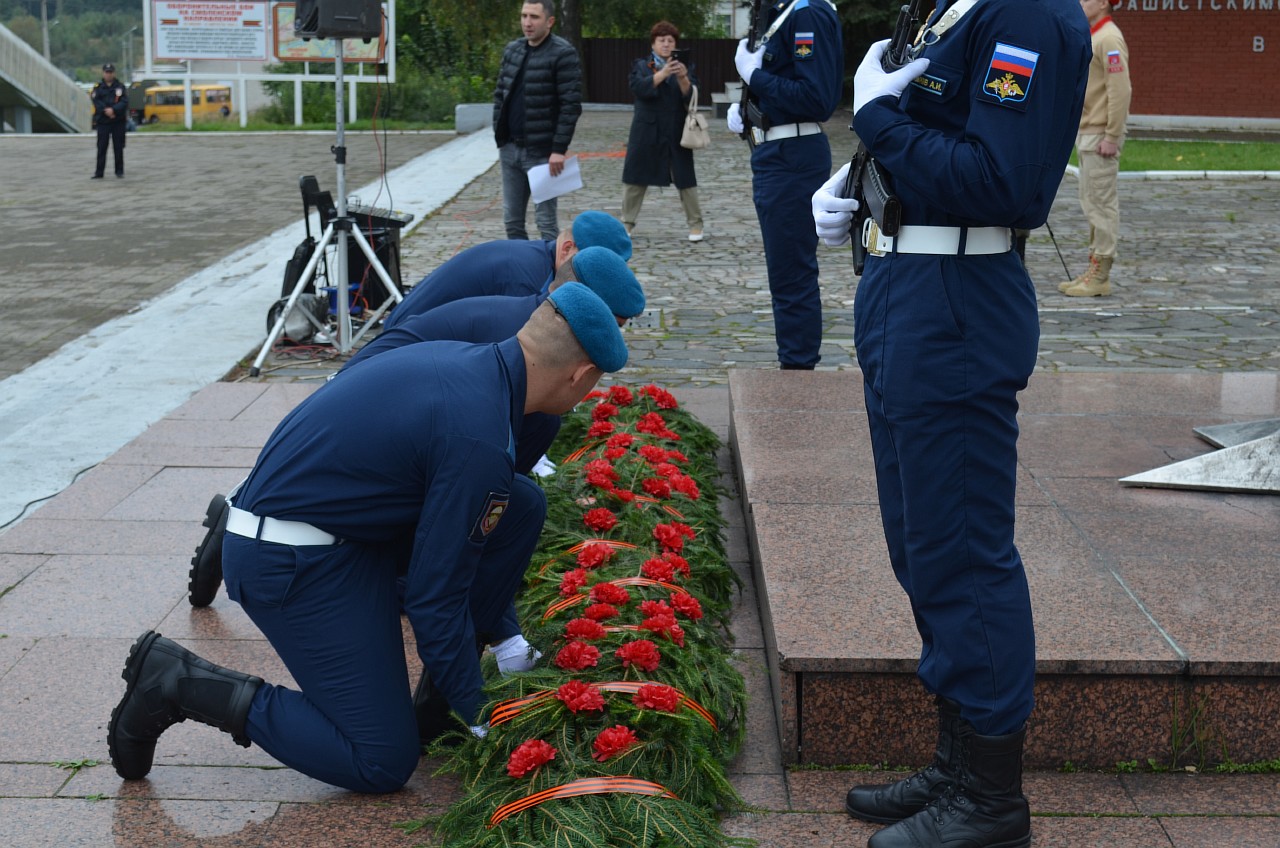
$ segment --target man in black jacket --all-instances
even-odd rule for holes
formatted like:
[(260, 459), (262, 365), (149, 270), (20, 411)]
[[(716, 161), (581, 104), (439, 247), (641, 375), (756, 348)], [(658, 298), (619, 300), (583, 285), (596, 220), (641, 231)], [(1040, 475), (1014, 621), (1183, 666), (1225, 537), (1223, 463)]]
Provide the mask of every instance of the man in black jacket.
[[(521, 22), (524, 37), (509, 43), (504, 50), (494, 97), (493, 126), (502, 168), (505, 226), (508, 239), (528, 239), (525, 222), (530, 195), (527, 171), (534, 166), (548, 164), (552, 177), (560, 175), (581, 109), (581, 71), (578, 53), (568, 41), (550, 33), (555, 21), (553, 0), (536, 0), (522, 5)], [(558, 236), (557, 203), (554, 198), (535, 205), (535, 220), (543, 240), (552, 241)]]
[(94, 109), (93, 123), (97, 132), (97, 149), (96, 166), (92, 179), (101, 179), (104, 175), (108, 144), (113, 145), (115, 177), (124, 178), (124, 150), (127, 126), (127, 93), (123, 83), (115, 79), (115, 69), (112, 63), (103, 64), (103, 77), (91, 92)]

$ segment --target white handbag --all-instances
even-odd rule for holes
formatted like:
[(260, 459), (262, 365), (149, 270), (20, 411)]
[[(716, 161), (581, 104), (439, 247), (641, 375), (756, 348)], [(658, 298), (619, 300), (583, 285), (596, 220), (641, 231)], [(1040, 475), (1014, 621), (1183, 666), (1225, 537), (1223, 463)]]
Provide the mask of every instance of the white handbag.
[(707, 148), (711, 142), (707, 119), (698, 112), (698, 100), (696, 84), (692, 90), (690, 101), (684, 124), (680, 145), (685, 148), (695, 150)]

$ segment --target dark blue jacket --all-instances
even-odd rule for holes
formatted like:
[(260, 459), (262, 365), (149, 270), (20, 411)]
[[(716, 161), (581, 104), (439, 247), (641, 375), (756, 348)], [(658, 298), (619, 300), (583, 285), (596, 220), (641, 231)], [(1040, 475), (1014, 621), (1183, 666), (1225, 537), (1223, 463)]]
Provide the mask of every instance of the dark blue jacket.
[(411, 288), (402, 302), (398, 304), (384, 323), (386, 329), (394, 328), (412, 316), (421, 314), (445, 303), (465, 298), (488, 295), (527, 296), (543, 291), (554, 275), (555, 241), (498, 240), (475, 245), (449, 259)]
[(352, 543), (400, 543), (412, 537), (404, 608), (416, 635), (419, 653), (433, 681), (460, 715), (476, 716), (482, 703), (482, 680), (468, 598), (484, 542), (474, 531), (492, 496), (510, 494), (513, 472), (513, 435), (520, 422), (527, 385), (523, 354), (515, 338), (496, 344), (429, 342), (386, 352), (351, 372), (342, 373), (296, 407), (274, 431), (233, 503), (258, 515), (307, 522)]
[[(843, 74), (844, 55), (839, 20), (834, 9), (826, 0), (795, 0), (795, 8), (767, 43), (762, 67), (752, 74), (749, 88), (753, 98), (773, 125), (803, 122), (823, 122), (829, 119), (840, 102)], [(765, 17), (765, 30), (790, 4), (780, 1), (771, 7)]]
[(903, 206), (903, 224), (994, 226), (1034, 229), (1045, 222), (1074, 142), (1092, 53), (1088, 24), (1076, 0), (983, 0), (922, 54), (932, 62), (924, 75), (908, 86), (901, 99), (880, 97), (861, 108), (853, 121), (858, 136), (890, 174)]

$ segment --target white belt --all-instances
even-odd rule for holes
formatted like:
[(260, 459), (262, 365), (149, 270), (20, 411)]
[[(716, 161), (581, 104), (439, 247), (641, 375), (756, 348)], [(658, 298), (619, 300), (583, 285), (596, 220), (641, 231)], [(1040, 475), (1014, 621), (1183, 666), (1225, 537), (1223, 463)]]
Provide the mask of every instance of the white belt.
[(805, 122), (803, 123), (792, 123), (776, 126), (764, 132), (763, 137), (764, 142), (786, 139), (801, 136), (806, 136), (821, 133), (823, 128), (816, 122)]
[[(882, 234), (873, 219), (868, 218), (863, 230), (863, 245), (870, 254), (879, 256), (894, 252), (902, 254), (957, 255), (985, 255), (1006, 253), (1012, 249), (1012, 234), (1010, 229), (1001, 227), (968, 228), (914, 225), (902, 226), (897, 235), (892, 237)], [(964, 233), (964, 247), (961, 251), (961, 237)]]
[(246, 511), (233, 507), (229, 507), (226, 531), (241, 536), (268, 542), (296, 546), (325, 546), (337, 544), (339, 540), (335, 536), (304, 522), (281, 520), (269, 517), (260, 517)]

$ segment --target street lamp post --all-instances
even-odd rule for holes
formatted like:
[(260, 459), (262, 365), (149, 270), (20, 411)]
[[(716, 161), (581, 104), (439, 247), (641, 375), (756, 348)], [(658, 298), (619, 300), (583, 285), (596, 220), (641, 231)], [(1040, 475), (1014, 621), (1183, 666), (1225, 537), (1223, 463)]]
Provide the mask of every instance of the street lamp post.
[(127, 84), (131, 82), (132, 72), (132, 46), (131, 35), (138, 30), (136, 26), (129, 30), (120, 37), (122, 44), (122, 61), (124, 65), (125, 76), (124, 81)]

